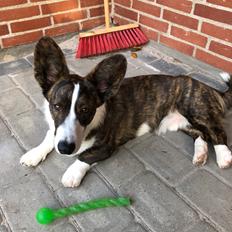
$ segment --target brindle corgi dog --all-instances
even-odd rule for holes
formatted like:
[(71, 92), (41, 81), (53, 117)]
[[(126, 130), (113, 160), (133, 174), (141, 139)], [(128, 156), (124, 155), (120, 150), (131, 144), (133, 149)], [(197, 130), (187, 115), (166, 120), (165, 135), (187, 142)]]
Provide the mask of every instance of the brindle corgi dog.
[(56, 43), (50, 37), (43, 37), (37, 44), (35, 49), (34, 64), (35, 77), (41, 87), (45, 99), (45, 114), (49, 125), (49, 129), (46, 136), (41, 144), (23, 155), (20, 161), (22, 165), (35, 166), (41, 161), (55, 148), (56, 152), (65, 155), (78, 155), (76, 161), (67, 169), (62, 178), (62, 182), (65, 187), (75, 187), (79, 185), (82, 179), (93, 163), (109, 158), (117, 147), (136, 137), (155, 130), (160, 134), (169, 130), (174, 131), (181, 130), (194, 138), (195, 142), (195, 150), (192, 162), (196, 165), (205, 165), (208, 154), (207, 142), (211, 142), (215, 148), (217, 164), (221, 168), (228, 168), (232, 162), (232, 156), (227, 144), (227, 137), (223, 127), (223, 121), (226, 110), (232, 106), (232, 81), (229, 74), (222, 72), (222, 78), (228, 83), (229, 89), (226, 93), (221, 93), (187, 76), (147, 75), (124, 79), (127, 67), (127, 61), (123, 55), (117, 54), (103, 60), (85, 77), (74, 74), (70, 74), (63, 53)]

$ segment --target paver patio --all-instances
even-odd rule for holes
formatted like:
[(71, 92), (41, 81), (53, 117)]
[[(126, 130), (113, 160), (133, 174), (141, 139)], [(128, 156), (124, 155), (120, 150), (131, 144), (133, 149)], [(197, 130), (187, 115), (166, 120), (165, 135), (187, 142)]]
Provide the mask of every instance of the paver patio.
[[(75, 158), (64, 157), (52, 152), (45, 161), (35, 168), (23, 168), (19, 163), (20, 156), (26, 151), (41, 142), (46, 132), (47, 126), (43, 118), (42, 109), (43, 99), (40, 89), (33, 76), (32, 55), (21, 57), (12, 62), (0, 62), (0, 177), (0, 232), (13, 231), (39, 232), (43, 231), (70, 232), (74, 231), (85, 232), (143, 232), (147, 231), (158, 232), (195, 232), (232, 231), (232, 168), (223, 171), (216, 166), (214, 152), (211, 147), (209, 159), (205, 167), (194, 167), (191, 160), (193, 153), (193, 139), (182, 133), (169, 133), (160, 137), (154, 134), (147, 134), (124, 145), (110, 158), (93, 167), (84, 179), (80, 187), (72, 189), (63, 187), (60, 180), (67, 167), (73, 162)], [(227, 87), (220, 79), (218, 75), (220, 71), (186, 56), (157, 44), (150, 43), (137, 53), (139, 58), (133, 59), (130, 55), (130, 51), (122, 52), (127, 57), (128, 65), (127, 77), (150, 73), (188, 74), (195, 78), (207, 83), (220, 91), (225, 91)], [(133, 200), (133, 204), (126, 208), (108, 208), (82, 214), (59, 220), (48, 226), (43, 226), (36, 223), (35, 218), (35, 213), (39, 207), (47, 206), (56, 208), (91, 199), (109, 196), (130, 196)], [(79, 60), (75, 59), (76, 38), (74, 37), (61, 43), (70, 71), (83, 75), (87, 74), (98, 62), (107, 55)], [(232, 114), (229, 114), (225, 125), (228, 132), (229, 145), (232, 145), (232, 126), (229, 122), (232, 118)]]

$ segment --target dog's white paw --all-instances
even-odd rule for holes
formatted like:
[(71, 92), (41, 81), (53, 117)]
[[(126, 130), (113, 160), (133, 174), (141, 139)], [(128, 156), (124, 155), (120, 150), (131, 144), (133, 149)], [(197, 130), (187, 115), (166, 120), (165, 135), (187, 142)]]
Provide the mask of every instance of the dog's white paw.
[(232, 156), (231, 152), (227, 146), (225, 145), (215, 145), (214, 148), (215, 148), (216, 156), (217, 163), (220, 168), (227, 168), (231, 166), (232, 162)]
[(206, 163), (208, 155), (208, 146), (206, 142), (200, 137), (199, 137), (195, 140), (194, 147), (194, 152), (193, 161), (192, 161), (194, 165), (198, 166), (202, 166)]
[(29, 151), (21, 157), (20, 162), (22, 165), (27, 166), (36, 166), (42, 161), (46, 158), (47, 154), (42, 151), (40, 150), (42, 149), (34, 148), (33, 149)]
[(78, 160), (77, 160), (69, 167), (63, 175), (62, 179), (61, 181), (65, 188), (66, 187), (78, 187), (80, 184), (87, 171), (90, 169), (90, 165), (86, 163), (82, 162)]

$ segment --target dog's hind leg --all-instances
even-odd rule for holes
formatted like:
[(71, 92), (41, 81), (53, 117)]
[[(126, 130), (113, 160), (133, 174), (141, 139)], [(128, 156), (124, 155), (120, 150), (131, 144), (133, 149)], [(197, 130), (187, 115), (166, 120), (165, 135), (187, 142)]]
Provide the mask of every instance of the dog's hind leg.
[(191, 127), (187, 127), (187, 128), (182, 129), (182, 131), (191, 136), (195, 140), (194, 145), (194, 152), (193, 159), (192, 161), (194, 165), (198, 166), (202, 166), (206, 163), (208, 156), (208, 146), (206, 141), (204, 141), (204, 136), (202, 132), (196, 129)]
[(220, 168), (227, 168), (231, 166), (232, 162), (232, 155), (230, 150), (227, 145), (227, 137), (225, 132), (222, 126), (219, 126), (218, 124), (213, 128), (214, 130), (214, 134), (211, 135), (211, 139), (214, 146), (215, 151), (216, 155), (216, 159), (217, 163)]
[(44, 139), (41, 144), (34, 148), (29, 151), (21, 157), (20, 162), (22, 165), (29, 166), (37, 166), (41, 161), (45, 160), (46, 156), (53, 150), (54, 146), (54, 130), (50, 129), (51, 130), (48, 130), (46, 135)]

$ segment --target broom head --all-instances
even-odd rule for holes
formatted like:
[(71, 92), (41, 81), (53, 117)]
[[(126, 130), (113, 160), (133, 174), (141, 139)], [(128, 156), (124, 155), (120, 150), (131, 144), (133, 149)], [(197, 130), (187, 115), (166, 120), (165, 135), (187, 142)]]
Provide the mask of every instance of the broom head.
[[(80, 34), (79, 44), (78, 49), (76, 54), (76, 58), (80, 58), (97, 55), (106, 53), (122, 49), (126, 49), (132, 47), (138, 46), (144, 44), (149, 41), (148, 40), (148, 39), (137, 25), (133, 27), (128, 29), (118, 30), (106, 33), (105, 32), (104, 34), (105, 30), (103, 30), (98, 33), (94, 32), (95, 33), (83, 33), (83, 35)], [(116, 29), (119, 27), (115, 27)]]

